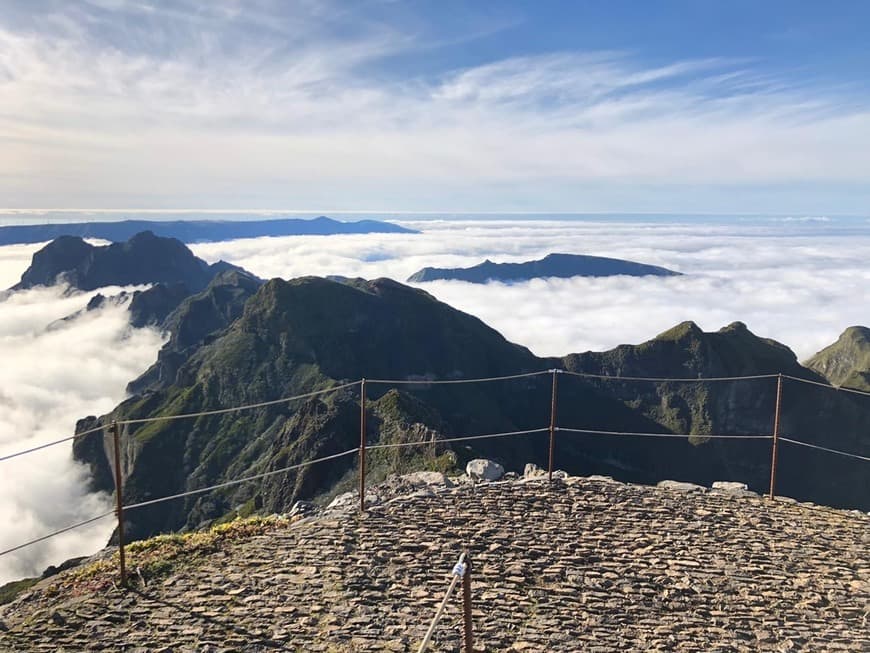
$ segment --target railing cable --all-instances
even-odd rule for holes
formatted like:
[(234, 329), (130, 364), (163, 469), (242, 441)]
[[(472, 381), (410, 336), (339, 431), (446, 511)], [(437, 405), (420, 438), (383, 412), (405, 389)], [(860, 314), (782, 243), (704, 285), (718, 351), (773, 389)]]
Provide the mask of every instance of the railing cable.
[(610, 431), (600, 430), (557, 427), (557, 431), (573, 433), (596, 435), (619, 436), (634, 436), (649, 437), (678, 438), (682, 439), (692, 437), (714, 439), (772, 439), (772, 435), (763, 435), (741, 434), (730, 435), (716, 434), (684, 434), (662, 433)]
[[(355, 381), (324, 389), (279, 399), (221, 409), (173, 415), (123, 420), (116, 421), (120, 425), (133, 425), (161, 421), (174, 420), (207, 416), (253, 409), (315, 397), (359, 385), (362, 381)], [(108, 429), (110, 425), (101, 425), (64, 438), (32, 447), (28, 449), (5, 455), (0, 457), (0, 463), (8, 460), (66, 442), (71, 441), (96, 432)]]
[(593, 378), (605, 380), (624, 381), (670, 382), (683, 383), (715, 382), (738, 381), (777, 378), (778, 374), (767, 374), (725, 377), (700, 377), (694, 378), (690, 377), (678, 378), (656, 377), (640, 377), (597, 374), (564, 370), (561, 372), (567, 375), (585, 378)]
[(278, 399), (228, 408), (173, 415), (123, 420), (118, 420), (118, 424), (125, 425), (131, 425), (162, 421), (174, 420), (207, 416), (222, 414), (265, 407), (313, 397), (334, 392), (361, 384), (361, 381), (355, 381), (320, 390)]
[(796, 445), (824, 451), (865, 461), (870, 461), (870, 457), (825, 447), (787, 438), (780, 435), (780, 440), (786, 442)]
[(31, 448), (2, 456), (0, 456), (0, 462), (1, 462), (34, 452), (59, 444), (77, 439), (86, 435), (103, 430), (108, 427), (102, 426), (92, 428), (64, 438), (35, 446)]
[(426, 385), (449, 384), (460, 384), (480, 382), (487, 382), (517, 379), (543, 375), (551, 373), (550, 369), (533, 372), (483, 378), (463, 379), (400, 379), (365, 379), (368, 384), (405, 385)]
[(293, 465), (247, 477), (241, 479), (237, 479), (201, 488), (159, 498), (140, 502), (124, 506), (125, 511), (152, 505), (172, 500), (200, 494), (257, 480), (283, 473), (352, 454), (357, 453), (358, 449), (354, 449)]
[(535, 429), (471, 436), (467, 436), (452, 438), (438, 439), (423, 441), (396, 443), (390, 443), (367, 445), (366, 450), (394, 448), (413, 446), (428, 446), (444, 443), (448, 443), (466, 441), (481, 439), (489, 439), (547, 432), (548, 427)]
[(840, 392), (844, 392), (864, 396), (870, 396), (870, 392), (860, 390), (842, 386), (837, 386), (808, 379), (783, 374), (783, 377), (794, 381), (817, 386)]
[(2, 551), (0, 551), (0, 556), (5, 555), (40, 542), (61, 534), (92, 523), (104, 518), (115, 514), (114, 510), (99, 515), (89, 519), (58, 530), (30, 541)]

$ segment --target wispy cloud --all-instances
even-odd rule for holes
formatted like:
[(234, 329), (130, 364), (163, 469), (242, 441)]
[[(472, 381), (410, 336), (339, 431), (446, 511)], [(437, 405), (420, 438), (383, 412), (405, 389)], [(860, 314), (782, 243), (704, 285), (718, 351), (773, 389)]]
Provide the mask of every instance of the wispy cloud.
[[(450, 70), (393, 73), (390, 62), (400, 57), (411, 62), (439, 39), (401, 22), (369, 18), (366, 12), (331, 3), (195, 3), (105, 2), (83, 4), (51, 3), (48, 13), (21, 10), (0, 24), (0, 191), (11, 205), (59, 205), (240, 206), (309, 206), (319, 204), (349, 208), (381, 208), (405, 201), (403, 208), (459, 207), (455, 203), (490, 201), (490, 209), (512, 208), (535, 199), (547, 207), (594, 209), (609, 201), (608, 187), (638, 196), (636, 210), (650, 209), (636, 187), (644, 184), (668, 187), (669, 209), (681, 209), (686, 186), (808, 189), (806, 184), (864, 186), (870, 162), (870, 104), (857, 90), (798, 84), (787, 74), (760, 73), (752, 59), (687, 59), (652, 65), (624, 52), (557, 52), (505, 58)], [(843, 193), (845, 206), (861, 204), (859, 200)]]

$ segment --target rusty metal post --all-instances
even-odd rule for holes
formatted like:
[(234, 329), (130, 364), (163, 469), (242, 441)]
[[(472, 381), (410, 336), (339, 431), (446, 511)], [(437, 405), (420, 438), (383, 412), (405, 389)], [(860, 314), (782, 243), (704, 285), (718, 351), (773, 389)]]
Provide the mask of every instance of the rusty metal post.
[(463, 614), (464, 636), (464, 653), (473, 653), (473, 629), (472, 618), (471, 595), (471, 580), (472, 564), (470, 560), (470, 556), (466, 553), (465, 562), (465, 572), (463, 576)]
[(771, 471), (769, 493), (769, 498), (773, 500), (775, 493), (775, 486), (778, 455), (778, 442), (780, 426), (782, 387), (782, 382), (783, 378), (781, 372), (777, 376), (777, 385), (773, 431), (772, 450)]
[(116, 494), (116, 513), (118, 524), (119, 559), (120, 565), (120, 577), (122, 587), (126, 587), (127, 583), (125, 553), (123, 507), (122, 492), (122, 481), (120, 447), (120, 426), (114, 419), (111, 424), (111, 429), (113, 438), (114, 468), (114, 474)]
[(553, 477), (554, 459), (556, 411), (557, 403), (557, 376), (558, 370), (552, 369), (552, 383), (551, 410), (549, 432), (549, 451), (548, 474), (548, 480), (552, 483)]
[(365, 496), (366, 454), (366, 380), (361, 378), (360, 395), (360, 434), (359, 457), (359, 489), (360, 511), (362, 514), (365, 510)]

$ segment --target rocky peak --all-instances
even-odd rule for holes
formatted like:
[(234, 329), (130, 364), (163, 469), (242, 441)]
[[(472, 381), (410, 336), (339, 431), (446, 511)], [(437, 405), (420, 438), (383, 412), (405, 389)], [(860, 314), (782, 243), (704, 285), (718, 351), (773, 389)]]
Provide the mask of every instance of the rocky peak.
[(716, 332), (705, 332), (693, 321), (685, 321), (639, 345), (621, 345), (607, 352), (573, 355), (566, 360), (567, 368), (619, 376), (680, 376), (692, 378), (769, 374), (781, 372), (806, 377), (807, 371), (800, 366), (794, 353), (787, 347), (773, 340), (756, 336), (741, 322), (734, 322)]
[(862, 390), (870, 390), (870, 329), (862, 326), (853, 326), (846, 329), (840, 336), (836, 342), (817, 353), (806, 362), (806, 366), (814, 370), (823, 376), (831, 383), (838, 386), (844, 386)]
[(94, 247), (78, 237), (64, 236), (56, 239), (34, 254), (31, 265), (13, 290), (19, 290), (41, 285), (51, 285), (61, 282), (81, 290), (92, 290), (102, 287), (117, 285), (123, 286), (162, 283), (184, 283), (193, 293), (202, 290), (214, 276), (232, 266), (223, 262), (210, 265), (198, 258), (182, 243), (176, 239), (159, 237), (148, 231), (135, 235), (126, 242)]

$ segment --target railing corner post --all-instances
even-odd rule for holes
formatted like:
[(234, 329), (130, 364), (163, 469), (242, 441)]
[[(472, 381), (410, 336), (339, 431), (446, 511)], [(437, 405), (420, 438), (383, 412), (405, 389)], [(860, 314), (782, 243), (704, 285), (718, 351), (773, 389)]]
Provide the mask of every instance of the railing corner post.
[(769, 493), (769, 499), (773, 499), (775, 495), (775, 490), (778, 456), (778, 444), (780, 428), (783, 376), (781, 372), (777, 374), (776, 397), (772, 441), (771, 466)]
[(363, 376), (360, 383), (360, 434), (359, 457), (359, 508), (361, 514), (365, 512), (366, 460), (366, 380)]
[(472, 612), (471, 589), (471, 582), (472, 564), (469, 553), (466, 551), (465, 564), (465, 569), (462, 580), (463, 586), (463, 602), (464, 649), (464, 653), (473, 653), (473, 631)]
[(122, 587), (127, 587), (126, 563), (125, 558), (124, 523), (122, 492), (123, 485), (122, 480), (120, 448), (120, 426), (116, 420), (112, 420), (111, 425), (111, 429), (113, 441), (114, 475), (115, 483), (116, 505), (116, 512), (118, 524), (119, 564), (120, 568), (120, 579)]
[(548, 469), (548, 479), (550, 483), (553, 479), (554, 459), (556, 420), (557, 398), (557, 387), (558, 389), (557, 379), (558, 369), (551, 369), (552, 380), (551, 403), (551, 410), (549, 430), (549, 446)]

